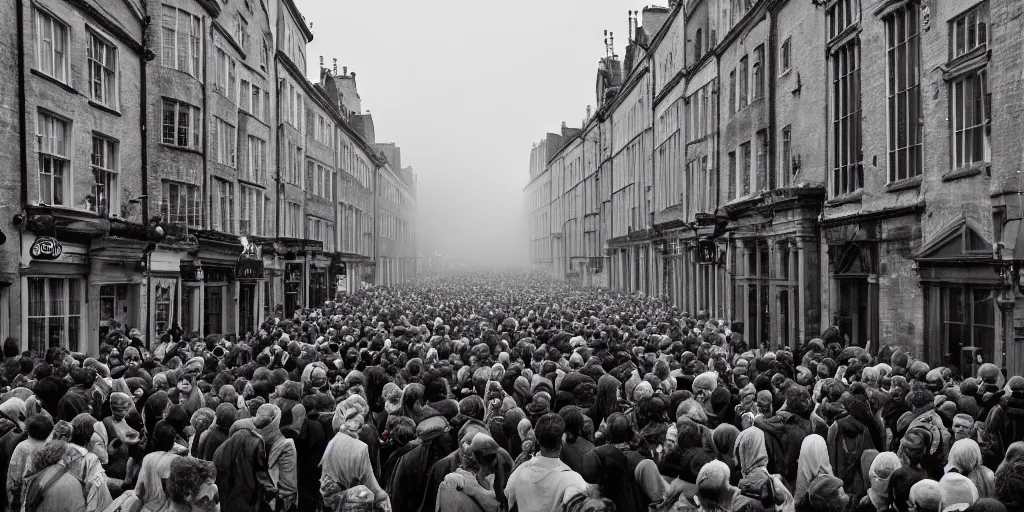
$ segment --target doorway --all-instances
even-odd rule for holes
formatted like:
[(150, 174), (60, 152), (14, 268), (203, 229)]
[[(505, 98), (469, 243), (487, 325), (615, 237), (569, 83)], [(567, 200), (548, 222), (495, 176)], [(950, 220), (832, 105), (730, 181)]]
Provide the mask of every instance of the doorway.
[(205, 286), (203, 334), (207, 335), (216, 333), (223, 334), (223, 306), (224, 286)]
[(239, 301), (239, 334), (257, 332), (256, 327), (256, 283), (244, 282), (240, 284), (239, 292), (240, 294)]

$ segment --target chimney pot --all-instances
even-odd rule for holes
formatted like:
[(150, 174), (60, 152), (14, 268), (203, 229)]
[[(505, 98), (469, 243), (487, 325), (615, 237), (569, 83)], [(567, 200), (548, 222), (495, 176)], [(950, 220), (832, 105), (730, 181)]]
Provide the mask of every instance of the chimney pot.
[(351, 74), (352, 79), (355, 80), (356, 77), (356, 73), (353, 71)]
[(343, 66), (343, 75), (346, 76), (348, 75), (348, 71), (347, 66)]
[(336, 76), (337, 74), (337, 59), (335, 58), (333, 58), (333, 71)]
[(324, 58), (322, 55), (318, 57), (320, 58), (319, 59), (320, 67), (323, 68), (324, 64)]

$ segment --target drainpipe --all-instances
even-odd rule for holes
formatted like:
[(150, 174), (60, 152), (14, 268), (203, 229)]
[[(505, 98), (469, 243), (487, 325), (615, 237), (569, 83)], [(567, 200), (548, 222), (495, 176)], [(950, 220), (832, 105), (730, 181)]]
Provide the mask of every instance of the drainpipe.
[(17, 28), (18, 76), (19, 83), (18, 94), (19, 107), (21, 112), (19, 119), (20, 145), (21, 187), (20, 193), (21, 199), (21, 207), (24, 208), (28, 202), (28, 179), (27, 132), (28, 128), (25, 85), (25, 45), (24, 22), (24, 0), (16, 0)]
[[(769, 184), (773, 181), (772, 176), (776, 177), (775, 189), (782, 185), (777, 174), (778, 166), (776, 160), (776, 131), (777, 122), (775, 109), (777, 92), (776, 80), (777, 69), (778, 25), (774, 7), (770, 7), (766, 15), (769, 31), (765, 57), (766, 71), (766, 83), (768, 128), (765, 139), (767, 146), (767, 172), (771, 173), (768, 177)], [(769, 337), (775, 337), (776, 341), (769, 340), (769, 344), (775, 349), (779, 348), (776, 342), (781, 340), (781, 330), (790, 327), (781, 325), (777, 315), (771, 315), (770, 321), (775, 326)], [(778, 289), (776, 288), (775, 295), (769, 297), (770, 304), (778, 305)], [(779, 308), (769, 306), (771, 311)], [(778, 254), (773, 244), (772, 251)], [(791, 297), (787, 302), (792, 307)], [(795, 343), (797, 340), (790, 340), (790, 344)], [(797, 287), (801, 286), (803, 282), (798, 282)], [(806, 295), (801, 292), (801, 296)]]
[[(140, 153), (142, 194), (141, 203), (141, 221), (144, 226), (148, 226), (148, 220), (150, 211), (149, 206), (148, 132), (147, 127), (148, 104), (147, 73), (147, 67), (149, 47), (145, 45), (145, 34), (151, 23), (151, 18), (147, 15), (144, 20), (142, 53), (139, 58), (140, 72), (140, 128), (142, 144)], [(151, 332), (152, 324), (150, 303), (153, 299), (152, 295), (151, 252), (147, 252), (144, 256), (146, 267), (145, 273), (147, 292), (147, 297), (144, 311), (146, 315), (146, 336), (148, 342), (154, 337)]]

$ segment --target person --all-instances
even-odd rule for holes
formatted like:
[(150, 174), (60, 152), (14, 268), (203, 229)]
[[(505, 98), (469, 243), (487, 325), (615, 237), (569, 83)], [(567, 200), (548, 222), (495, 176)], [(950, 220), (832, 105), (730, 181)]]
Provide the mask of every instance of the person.
[(812, 434), (802, 440), (798, 462), (797, 477), (795, 487), (794, 500), (797, 505), (803, 504), (806, 500), (809, 487), (811, 483), (817, 476), (822, 474), (833, 475), (832, 468), (829, 461), (827, 446), (825, 441), (820, 435)]
[(880, 512), (887, 510), (890, 504), (890, 480), (895, 471), (901, 467), (901, 462), (898, 456), (892, 452), (883, 452), (874, 457), (868, 471), (868, 487), (867, 494), (861, 499), (861, 504)]
[(565, 428), (564, 420), (556, 413), (548, 413), (538, 418), (535, 430), (539, 451), (537, 455), (514, 470), (504, 490), (510, 510), (516, 506), (520, 512), (546, 512), (560, 509), (575, 494), (586, 488), (587, 483), (580, 474), (572, 470), (559, 459)]
[(221, 512), (253, 512), (259, 509), (267, 495), (274, 496), (272, 492), (275, 486), (270, 479), (266, 446), (252, 418), (244, 418), (235, 421), (230, 430), (228, 439), (214, 452), (213, 462), (216, 468), (216, 484), (221, 497)]
[(227, 440), (230, 429), (237, 418), (237, 411), (234, 405), (229, 403), (222, 403), (217, 406), (215, 413), (215, 421), (200, 437), (197, 457), (208, 461), (212, 461), (217, 449)]
[(421, 421), (416, 425), (416, 436), (420, 443), (400, 459), (396, 467), (391, 481), (388, 485), (388, 494), (392, 497), (391, 504), (395, 512), (417, 512), (422, 504), (426, 492), (424, 475), (428, 474), (432, 466), (451, 452), (445, 441), (451, 424), (438, 412), (423, 413)]
[[(89, 499), (83, 491), (83, 485), (76, 475), (68, 470), (69, 447), (65, 441), (55, 440), (48, 443), (34, 453), (29, 465), (30, 470), (26, 476), (24, 483), (24, 508), (25, 512), (67, 512), (88, 510)], [(95, 504), (91, 509), (96, 510)]]
[(214, 463), (191, 457), (178, 457), (171, 461), (169, 475), (166, 481), (167, 493), (166, 508), (154, 512), (218, 512), (220, 505), (220, 501), (216, 481), (216, 471)]
[(149, 511), (166, 510), (170, 508), (169, 499), (165, 491), (170, 473), (171, 463), (181, 456), (172, 452), (176, 433), (173, 427), (164, 421), (159, 421), (154, 427), (152, 447), (153, 451), (144, 457), (139, 471), (134, 491), (136, 496), (141, 500), (143, 509)]
[(12, 510), (21, 510), (21, 495), (25, 478), (25, 473), (29, 462), (32, 458), (46, 443), (48, 438), (53, 430), (54, 425), (52, 420), (48, 414), (37, 414), (27, 419), (25, 425), (28, 436), (16, 446), (11, 457), (6, 480), (7, 502)]
[(995, 492), (995, 473), (982, 464), (982, 455), (980, 447), (973, 439), (962, 439), (953, 443), (949, 451), (947, 464), (945, 468), (946, 473), (955, 472), (967, 477), (974, 483), (980, 497), (992, 497)]
[(941, 493), (939, 509), (943, 512), (958, 512), (964, 510), (979, 499), (979, 495), (978, 490), (973, 481), (961, 474), (956, 472), (950, 472), (945, 474), (939, 482)]
[(365, 422), (364, 410), (369, 409), (362, 398), (356, 395), (339, 402), (333, 416), (332, 425), (336, 433), (327, 446), (321, 461), (320, 487), (323, 498), (324, 506), (333, 508), (345, 500), (345, 491), (358, 485), (365, 486), (372, 494), (373, 500), (379, 508), (387, 512), (392, 510), (389, 496), (378, 483), (372, 469), (366, 444), (358, 439), (359, 433)]
[(607, 417), (607, 443), (584, 454), (580, 464), (580, 474), (588, 483), (597, 484), (603, 496), (608, 496), (615, 504), (617, 512), (642, 512), (647, 510), (651, 504), (661, 500), (666, 491), (666, 486), (653, 460), (645, 458), (637, 452), (629, 449), (634, 437), (634, 431), (624, 413), (616, 412)]
[(507, 510), (507, 499), (503, 492), (510, 466), (499, 455), (500, 446), (488, 434), (476, 433), (469, 444), (469, 448), (462, 460), (462, 466), (454, 472), (448, 474), (439, 487), (435, 508), (435, 512), (497, 512)]

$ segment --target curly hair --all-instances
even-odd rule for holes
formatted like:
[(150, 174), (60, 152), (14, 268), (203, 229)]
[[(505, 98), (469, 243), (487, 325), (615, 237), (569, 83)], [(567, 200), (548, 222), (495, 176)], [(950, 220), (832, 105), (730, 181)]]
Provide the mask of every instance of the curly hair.
[(216, 468), (212, 462), (190, 457), (177, 457), (170, 464), (170, 475), (167, 485), (168, 496), (175, 502), (181, 504), (187, 503), (190, 496), (194, 493), (205, 483), (216, 481)]
[(49, 467), (62, 461), (67, 453), (67, 442), (62, 440), (51, 440), (32, 455), (32, 462), (31, 466), (37, 472), (41, 471)]

